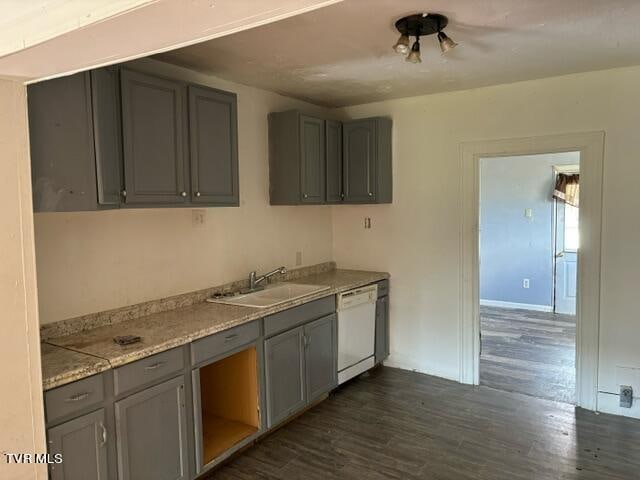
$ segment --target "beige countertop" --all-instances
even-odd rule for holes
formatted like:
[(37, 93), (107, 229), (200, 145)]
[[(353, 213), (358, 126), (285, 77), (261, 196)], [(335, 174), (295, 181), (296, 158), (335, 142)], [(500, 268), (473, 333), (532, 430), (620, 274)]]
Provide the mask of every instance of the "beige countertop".
[(107, 360), (61, 347), (52, 345), (43, 342), (41, 345), (43, 388), (47, 390), (74, 380), (90, 376), (107, 370), (111, 368), (110, 364)]
[[(291, 282), (326, 286), (330, 288), (318, 293), (268, 308), (256, 308), (204, 302), (142, 317), (111, 325), (106, 325), (89, 330), (46, 340), (42, 348), (43, 382), (45, 390), (53, 388), (163, 351), (189, 343), (197, 339), (321, 298), (381, 280), (390, 277), (387, 273), (337, 269), (296, 279)], [(127, 346), (119, 346), (112, 339), (118, 335), (140, 335), (142, 342)]]

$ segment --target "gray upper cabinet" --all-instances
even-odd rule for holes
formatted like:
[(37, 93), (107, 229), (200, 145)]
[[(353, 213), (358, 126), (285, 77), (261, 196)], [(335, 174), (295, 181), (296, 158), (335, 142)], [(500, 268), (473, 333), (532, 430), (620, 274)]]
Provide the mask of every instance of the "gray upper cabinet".
[(301, 114), (297, 111), (289, 111), (269, 114), (269, 153), (270, 199), (272, 205), (321, 204), (325, 202), (325, 176), (326, 170), (325, 147), (325, 120)]
[(391, 120), (385, 118), (377, 117), (373, 118), (352, 121), (343, 123), (343, 177), (344, 199), (345, 203), (390, 203), (392, 199), (391, 142)]
[(280, 334), (265, 341), (265, 367), (267, 414), (267, 427), (275, 426), (306, 405), (306, 394), (304, 362), (304, 346), (303, 327), (298, 327)]
[(312, 401), (337, 386), (337, 353), (336, 349), (337, 341), (336, 315), (332, 314), (328, 316), (304, 325), (304, 340), (306, 353), (305, 358), (307, 397), (308, 401)]
[(115, 407), (119, 480), (178, 480), (189, 478), (189, 458), (187, 444), (187, 419), (185, 407), (184, 377), (180, 376), (125, 398), (115, 403)]
[(96, 177), (98, 200), (99, 205), (108, 205), (116, 207), (120, 205), (123, 186), (120, 96), (119, 71), (118, 67), (108, 67), (90, 71), (91, 81), (94, 143), (95, 149)]
[(390, 203), (392, 199), (391, 142), (391, 119), (377, 117), (351, 121), (343, 123), (343, 180), (345, 199), (345, 203)]
[(128, 204), (179, 204), (187, 201), (190, 194), (188, 184), (188, 171), (185, 152), (186, 101), (185, 86), (180, 83), (137, 72), (121, 70), (123, 148), (126, 196), (124, 201)]
[(271, 205), (362, 203), (392, 203), (392, 152), (391, 145), (392, 123), (390, 119), (379, 117), (343, 122), (327, 120), (301, 114), (297, 111), (289, 111), (269, 114), (269, 151), (270, 195)]
[(100, 409), (52, 428), (48, 430), (49, 451), (50, 455), (62, 455), (63, 463), (53, 464), (50, 467), (50, 480), (108, 480), (107, 445), (108, 438), (105, 423), (105, 410)]
[(328, 120), (325, 127), (326, 137), (325, 143), (326, 155), (326, 199), (327, 203), (338, 203), (342, 201), (344, 197), (342, 181), (342, 126), (341, 122)]
[(120, 168), (119, 117), (117, 111), (117, 84), (113, 70), (99, 69), (91, 73), (85, 72), (28, 86), (28, 99), (34, 212), (58, 211), (86, 211), (118, 207), (121, 181)]
[(312, 117), (300, 115), (301, 157), (300, 163), (301, 167), (300, 177), (302, 188), (302, 203), (316, 204), (324, 202), (325, 196), (325, 145), (324, 120)]
[(191, 197), (192, 203), (200, 203), (235, 206), (239, 205), (238, 163), (237, 114), (237, 102), (235, 94), (198, 86), (190, 86), (188, 90), (189, 102), (189, 137), (192, 192)]

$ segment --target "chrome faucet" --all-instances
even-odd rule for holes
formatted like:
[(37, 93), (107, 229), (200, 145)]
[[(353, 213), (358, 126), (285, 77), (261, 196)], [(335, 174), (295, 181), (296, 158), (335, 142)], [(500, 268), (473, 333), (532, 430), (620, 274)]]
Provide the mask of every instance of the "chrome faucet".
[(288, 270), (283, 266), (282, 266), (274, 270), (259, 277), (257, 277), (257, 271), (251, 271), (249, 278), (250, 286), (249, 290), (252, 291), (258, 289), (259, 284), (266, 280), (270, 277), (277, 274), (285, 274)]

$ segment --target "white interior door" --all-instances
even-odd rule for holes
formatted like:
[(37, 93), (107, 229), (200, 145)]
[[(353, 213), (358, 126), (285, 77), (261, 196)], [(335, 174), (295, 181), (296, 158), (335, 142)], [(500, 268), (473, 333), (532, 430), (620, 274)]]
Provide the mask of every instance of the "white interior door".
[(579, 209), (560, 201), (556, 201), (556, 220), (555, 277), (555, 302), (554, 311), (558, 313), (576, 315), (577, 276), (577, 253), (579, 245), (579, 231), (578, 227), (579, 217)]

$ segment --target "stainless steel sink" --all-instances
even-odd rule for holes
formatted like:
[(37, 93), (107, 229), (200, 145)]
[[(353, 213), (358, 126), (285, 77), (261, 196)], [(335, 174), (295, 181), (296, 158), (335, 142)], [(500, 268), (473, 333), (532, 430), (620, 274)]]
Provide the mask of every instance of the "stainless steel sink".
[(329, 286), (288, 283), (281, 283), (268, 286), (262, 290), (230, 297), (216, 298), (211, 298), (207, 299), (208, 302), (260, 308), (266, 308), (308, 296), (329, 289)]

